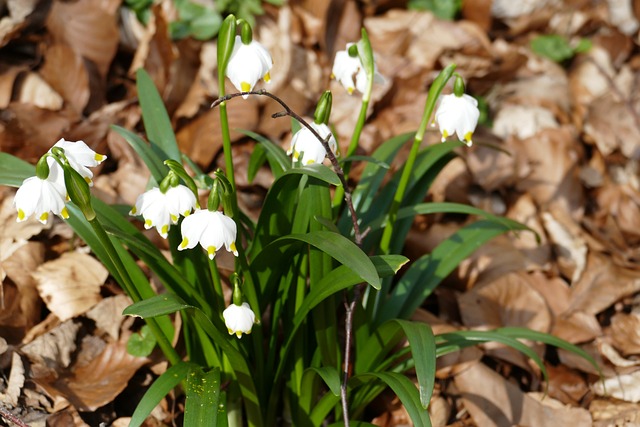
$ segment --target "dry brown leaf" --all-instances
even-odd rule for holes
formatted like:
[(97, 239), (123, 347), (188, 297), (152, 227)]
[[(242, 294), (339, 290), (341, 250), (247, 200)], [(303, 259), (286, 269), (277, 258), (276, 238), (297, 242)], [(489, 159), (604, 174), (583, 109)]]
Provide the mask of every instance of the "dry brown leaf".
[(625, 34), (632, 35), (636, 32), (640, 24), (634, 16), (631, 1), (627, 0), (606, 0), (609, 11), (609, 19), (612, 24)]
[(604, 382), (597, 382), (593, 385), (593, 389), (596, 394), (600, 396), (604, 396), (613, 397), (622, 401), (636, 403), (640, 402), (640, 369), (628, 374), (621, 374), (610, 378), (606, 378)]
[(13, 352), (11, 360), (11, 371), (8, 379), (6, 383), (6, 388), (0, 394), (0, 402), (6, 407), (14, 408), (18, 406), (18, 400), (22, 394), (21, 391), (23, 389), (25, 381), (25, 370), (24, 365), (20, 356), (17, 352)]
[(69, 45), (78, 55), (94, 62), (100, 74), (104, 78), (116, 53), (119, 37), (116, 18), (114, 14), (103, 8), (100, 0), (81, 0), (74, 2), (64, 2), (54, 1), (47, 20), (47, 27), (56, 42)]
[(555, 318), (554, 324), (551, 333), (555, 336), (574, 344), (588, 342), (598, 337), (602, 336), (603, 332), (598, 321), (594, 315), (580, 311), (575, 311), (563, 314)]
[(80, 411), (94, 411), (98, 408), (112, 401), (126, 387), (129, 380), (137, 371), (142, 366), (149, 361), (145, 358), (134, 357), (128, 353), (124, 342), (114, 342), (106, 345), (97, 357), (93, 358), (88, 364), (75, 368), (70, 376), (60, 378), (51, 385), (61, 391), (74, 407)]
[(12, 66), (7, 69), (2, 70), (0, 73), (0, 108), (4, 109), (10, 104), (12, 97), (14, 85), (19, 75), (27, 69), (25, 67), (17, 66)]
[(633, 427), (640, 424), (640, 408), (637, 404), (617, 401), (612, 399), (595, 399), (590, 403), (589, 408), (594, 420), (593, 427), (608, 427), (612, 426)]
[(588, 249), (579, 227), (562, 210), (555, 210), (555, 212), (542, 212), (541, 216), (548, 236), (553, 245), (556, 258), (561, 273), (566, 277), (570, 278), (570, 283), (574, 283), (578, 281), (586, 268), (586, 264)]
[(0, 19), (0, 47), (5, 46), (15, 35), (19, 35), (20, 30), (25, 26), (27, 17), (33, 13), (40, 1), (41, 0), (8, 0), (3, 2), (2, 9), (3, 16)]
[(81, 113), (87, 104), (90, 95), (89, 86), (89, 77), (81, 57), (75, 53), (73, 49), (67, 45), (61, 44), (54, 44), (49, 46), (44, 54), (45, 61), (43, 66), (40, 70), (40, 74), (51, 86), (54, 90), (58, 93), (80, 113)]
[(56, 111), (62, 108), (63, 104), (63, 99), (38, 73), (30, 72), (25, 77), (20, 86), (18, 98), (18, 102), (35, 106), (43, 109)]
[[(470, 413), (473, 419), (479, 427), (506, 426), (513, 426), (517, 425), (528, 426), (564, 427), (569, 426), (591, 426), (591, 417), (587, 411), (581, 408), (575, 408), (566, 406), (552, 407), (522, 392), (517, 385), (511, 383), (489, 368), (480, 363), (476, 363), (466, 370), (458, 374), (454, 379), (456, 385), (464, 402), (465, 407)], [(546, 401), (553, 400), (547, 396)]]
[(552, 111), (542, 107), (534, 106), (527, 106), (511, 104), (503, 104), (503, 108), (497, 113), (493, 126), (494, 133), (502, 138), (506, 139), (511, 136), (521, 139), (533, 138), (538, 132), (548, 129), (558, 129), (559, 125)]
[(31, 368), (33, 377), (37, 378), (41, 376), (46, 376), (60, 371), (70, 366), (72, 353), (76, 350), (76, 340), (78, 331), (81, 325), (72, 321), (67, 321), (60, 324), (50, 331), (36, 338), (28, 344), (21, 347), (21, 352), (30, 358), (32, 364)]
[(640, 135), (639, 122), (640, 118), (627, 103), (615, 100), (613, 96), (608, 94), (591, 102), (584, 128), (587, 140), (595, 144), (605, 157), (619, 149), (626, 158), (640, 159)]
[(106, 298), (101, 301), (94, 307), (86, 313), (87, 317), (94, 320), (97, 328), (107, 333), (116, 342), (119, 338), (121, 326), (125, 318), (122, 314), (123, 310), (132, 303), (131, 299), (127, 296), (122, 294), (112, 297)]
[(640, 272), (621, 267), (612, 263), (608, 256), (597, 253), (590, 253), (587, 260), (587, 267), (581, 279), (572, 286), (570, 311), (583, 311), (589, 314), (597, 314), (604, 310), (620, 299), (640, 291)]
[(38, 284), (38, 290), (50, 311), (63, 321), (84, 313), (100, 301), (100, 288), (108, 276), (108, 272), (102, 264), (89, 255), (78, 252), (65, 253), (59, 258), (41, 265), (33, 274)]
[(640, 354), (640, 313), (632, 313), (628, 314), (624, 313), (616, 313), (611, 319), (611, 337), (615, 346), (621, 351), (623, 355)]
[(579, 406), (585, 396), (590, 392), (590, 388), (582, 375), (562, 365), (555, 366), (551, 365), (546, 366), (549, 378), (548, 387), (548, 392), (549, 396), (565, 404), (570, 404), (574, 406)]

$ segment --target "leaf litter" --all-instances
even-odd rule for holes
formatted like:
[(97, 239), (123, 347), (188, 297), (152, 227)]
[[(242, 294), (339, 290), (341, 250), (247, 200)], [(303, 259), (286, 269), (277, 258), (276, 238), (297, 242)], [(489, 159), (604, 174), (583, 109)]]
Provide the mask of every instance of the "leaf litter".
[[(527, 224), (539, 234), (540, 244), (530, 232), (496, 238), (465, 260), (413, 317), (431, 324), (435, 332), (519, 325), (550, 333), (583, 347), (601, 363), (606, 380), (602, 384), (593, 369), (570, 353), (528, 342), (546, 361), (549, 383), (519, 354), (497, 345), (482, 345), (440, 358), (431, 410), (433, 425), (509, 426), (514, 425), (634, 425), (640, 422), (640, 326), (640, 97), (637, 2), (617, 0), (602, 2), (465, 1), (460, 21), (443, 21), (428, 12), (406, 10), (404, 1), (346, 3), (337, 9), (324, 0), (293, 2), (259, 17), (256, 32), (275, 57), (270, 89), (283, 97), (301, 114), (311, 114), (315, 100), (326, 87), (334, 89), (333, 123), (343, 149), (349, 140), (359, 102), (328, 79), (334, 53), (358, 37), (360, 21), (367, 29), (386, 84), (376, 86), (359, 150), (366, 156), (391, 136), (417, 129), (429, 84), (441, 68), (455, 61), (472, 94), (485, 99), (490, 120), (478, 129), (474, 147), (464, 152), (439, 176), (425, 200), (468, 203)], [(96, 178), (94, 192), (110, 203), (132, 204), (149, 178), (133, 152), (108, 126), (114, 123), (136, 132), (143, 131), (133, 78), (136, 67), (146, 67), (168, 106), (180, 146), (206, 171), (218, 165), (222, 153), (216, 115), (207, 107), (217, 95), (215, 44), (209, 41), (171, 40), (166, 28), (176, 15), (170, 0), (157, 1), (146, 28), (117, 0), (53, 1), (49, 9), (37, 1), (9, 1), (0, 23), (0, 149), (32, 163), (59, 137), (84, 139), (111, 157)], [(96, 419), (124, 425), (132, 410), (121, 402), (147, 388), (150, 371), (162, 373), (154, 358), (135, 358), (126, 353), (126, 339), (139, 325), (118, 315), (128, 301), (110, 278), (95, 265), (89, 274), (74, 268), (98, 263), (60, 222), (46, 228), (36, 221), (14, 223), (11, 190), (0, 191), (0, 248), (2, 367), (0, 403), (33, 425), (96, 425)], [(245, 171), (254, 143), (238, 129), (256, 131), (287, 147), (289, 122), (270, 119), (277, 107), (261, 99), (228, 104), (238, 171)], [(418, 217), (403, 250), (413, 257), (426, 253), (471, 219), (455, 216)], [(558, 64), (535, 53), (530, 46), (535, 36), (558, 34), (571, 44), (587, 38), (592, 48)], [(239, 178), (240, 202), (255, 213), (271, 180), (263, 170), (254, 182)], [(408, 425), (407, 411), (390, 395), (382, 395), (374, 423), (381, 426)], [(173, 422), (168, 396), (153, 423)], [(425, 143), (437, 143), (439, 135), (427, 133)]]

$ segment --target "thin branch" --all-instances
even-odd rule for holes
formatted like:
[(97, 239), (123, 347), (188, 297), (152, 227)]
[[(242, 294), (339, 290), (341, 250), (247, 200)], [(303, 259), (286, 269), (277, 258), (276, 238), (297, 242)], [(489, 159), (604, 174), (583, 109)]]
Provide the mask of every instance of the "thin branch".
[(19, 427), (30, 427), (25, 422), (20, 419), (3, 406), (0, 406), (0, 417), (1, 417)]
[[(292, 117), (311, 132), (323, 146), (344, 189), (344, 199), (349, 211), (354, 231), (354, 239), (357, 246), (362, 247), (363, 240), (370, 230), (368, 227), (362, 234), (359, 227), (357, 215), (352, 200), (352, 193), (349, 187), (343, 170), (328, 143), (330, 135), (324, 138), (307, 122), (290, 108), (282, 99), (265, 90), (245, 92), (229, 94), (219, 98), (212, 103), (211, 109), (230, 99), (249, 94), (269, 97), (279, 103), (285, 111), (275, 113), (271, 117), (276, 118), (288, 116)], [(347, 385), (351, 372), (351, 358), (353, 335), (353, 318), (356, 306), (361, 296), (364, 284), (360, 284), (355, 287), (351, 300), (347, 301), (345, 293), (345, 342), (343, 376), (341, 387), (341, 402), (343, 410), (343, 422), (345, 427), (350, 426), (347, 393)]]

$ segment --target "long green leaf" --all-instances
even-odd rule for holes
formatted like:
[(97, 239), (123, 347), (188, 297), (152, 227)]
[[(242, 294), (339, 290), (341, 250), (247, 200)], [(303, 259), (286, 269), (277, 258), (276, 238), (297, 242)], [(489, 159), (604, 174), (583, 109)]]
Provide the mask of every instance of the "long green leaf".
[(35, 175), (35, 166), (25, 161), (7, 153), (0, 152), (0, 185), (4, 185), (16, 187), (19, 187), (26, 178)]
[(368, 383), (374, 379), (378, 379), (382, 381), (390, 387), (398, 397), (407, 411), (415, 426), (431, 427), (431, 421), (427, 410), (422, 407), (418, 391), (413, 383), (404, 375), (392, 372), (374, 372), (355, 375), (349, 382), (350, 386), (356, 387), (360, 385)]
[(187, 375), (190, 371), (198, 366), (189, 362), (181, 362), (166, 370), (161, 376), (156, 379), (146, 392), (137, 406), (131, 418), (129, 426), (134, 427), (141, 426), (152, 411), (170, 391), (178, 385)]
[(186, 303), (176, 296), (172, 294), (162, 294), (140, 301), (129, 306), (123, 311), (123, 315), (134, 316), (144, 318), (150, 318), (174, 313), (184, 309), (192, 308), (192, 306)]
[(377, 321), (381, 323), (387, 320), (395, 318), (409, 318), (413, 313), (439, 284), (458, 266), (461, 261), (470, 255), (483, 244), (493, 238), (510, 230), (510, 228), (500, 223), (489, 220), (480, 220), (462, 228), (438, 245), (431, 254), (426, 255), (414, 262), (400, 280), (392, 291), (390, 296), (382, 306)]
[(342, 264), (346, 266), (359, 275), (361, 279), (377, 289), (380, 287), (380, 279), (373, 263), (370, 258), (351, 241), (342, 235), (328, 231), (316, 231), (305, 234), (296, 234), (282, 237), (273, 242), (277, 244), (294, 240), (307, 243), (315, 247), (328, 254)]
[[(303, 384), (305, 383), (304, 379), (308, 377), (311, 378), (315, 374), (321, 377), (331, 392), (336, 396), (340, 396), (340, 384), (341, 382), (339, 373), (335, 367), (321, 367), (317, 368), (311, 367), (306, 370), (303, 380)], [(305, 391), (305, 388), (302, 388), (303, 392)]]
[(122, 136), (136, 152), (147, 166), (156, 183), (160, 183), (167, 174), (169, 169), (163, 163), (163, 159), (160, 158), (144, 140), (134, 133), (122, 127), (115, 125), (111, 125), (111, 128)]
[(285, 175), (290, 174), (301, 174), (308, 175), (335, 186), (340, 186), (341, 184), (340, 180), (335, 172), (331, 169), (321, 164), (313, 164), (309, 165), (306, 165), (302, 167), (291, 168), (284, 172)]
[(277, 180), (286, 170), (291, 169), (292, 162), (290, 157), (288, 157), (283, 149), (265, 137), (252, 131), (244, 130), (240, 130), (241, 132), (259, 142), (262, 149), (264, 149), (270, 164), (273, 175)]
[(423, 408), (426, 409), (429, 405), (435, 383), (436, 361), (436, 347), (434, 335), (429, 325), (425, 323), (412, 322), (401, 320), (396, 320), (404, 331), (411, 348), (411, 352), (415, 365), (416, 376), (418, 380), (420, 399)]
[(220, 396), (220, 372), (219, 368), (215, 368), (206, 373), (200, 368), (191, 371), (187, 378), (186, 397), (184, 417), (184, 426), (198, 426), (217, 427)]
[(170, 119), (165, 107), (162, 99), (153, 81), (149, 75), (144, 69), (141, 68), (136, 71), (136, 83), (141, 110), (146, 134), (156, 154), (162, 159), (170, 158), (180, 162), (180, 153)]

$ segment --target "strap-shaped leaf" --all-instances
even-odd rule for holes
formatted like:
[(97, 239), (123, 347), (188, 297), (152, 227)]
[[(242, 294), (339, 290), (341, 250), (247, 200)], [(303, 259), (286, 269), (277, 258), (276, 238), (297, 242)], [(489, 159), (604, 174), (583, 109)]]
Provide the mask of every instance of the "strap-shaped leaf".
[(220, 372), (219, 368), (215, 368), (205, 373), (202, 368), (192, 369), (187, 378), (186, 385), (186, 397), (184, 419), (184, 426), (204, 426), (217, 427), (219, 414), (220, 390)]
[(8, 186), (19, 187), (26, 178), (35, 175), (35, 166), (25, 161), (7, 153), (0, 152), (0, 185), (6, 185)]
[(155, 153), (163, 160), (170, 158), (180, 162), (180, 153), (171, 122), (163, 101), (153, 81), (149, 75), (144, 69), (141, 68), (136, 71), (136, 83), (141, 110), (146, 134)]
[(283, 149), (264, 136), (248, 130), (240, 130), (241, 132), (259, 142), (261, 147), (265, 152), (270, 164), (273, 175), (277, 179), (285, 171), (291, 168), (292, 159), (288, 157)]
[(402, 327), (411, 348), (412, 357), (415, 363), (415, 370), (418, 381), (420, 400), (423, 408), (426, 409), (429, 405), (435, 383), (436, 361), (436, 347), (434, 335), (429, 325), (425, 323), (412, 322), (401, 320), (397, 320), (398, 324)]
[(161, 376), (156, 379), (146, 392), (137, 406), (131, 418), (129, 426), (134, 427), (141, 426), (145, 420), (156, 406), (160, 403), (162, 399), (184, 379), (191, 370), (198, 367), (194, 363), (188, 362), (181, 362), (166, 370)]
[(348, 385), (355, 387), (372, 381), (376, 379), (380, 380), (389, 386), (398, 397), (407, 411), (415, 426), (431, 427), (431, 422), (429, 416), (428, 411), (422, 407), (418, 391), (413, 383), (404, 375), (392, 372), (373, 372), (369, 373), (359, 374), (351, 378)]
[(157, 183), (161, 182), (168, 172), (168, 168), (163, 164), (163, 160), (152, 150), (151, 146), (140, 137), (134, 133), (122, 127), (115, 125), (111, 125), (111, 128), (118, 133), (125, 139), (147, 166), (150, 171), (152, 176)]

